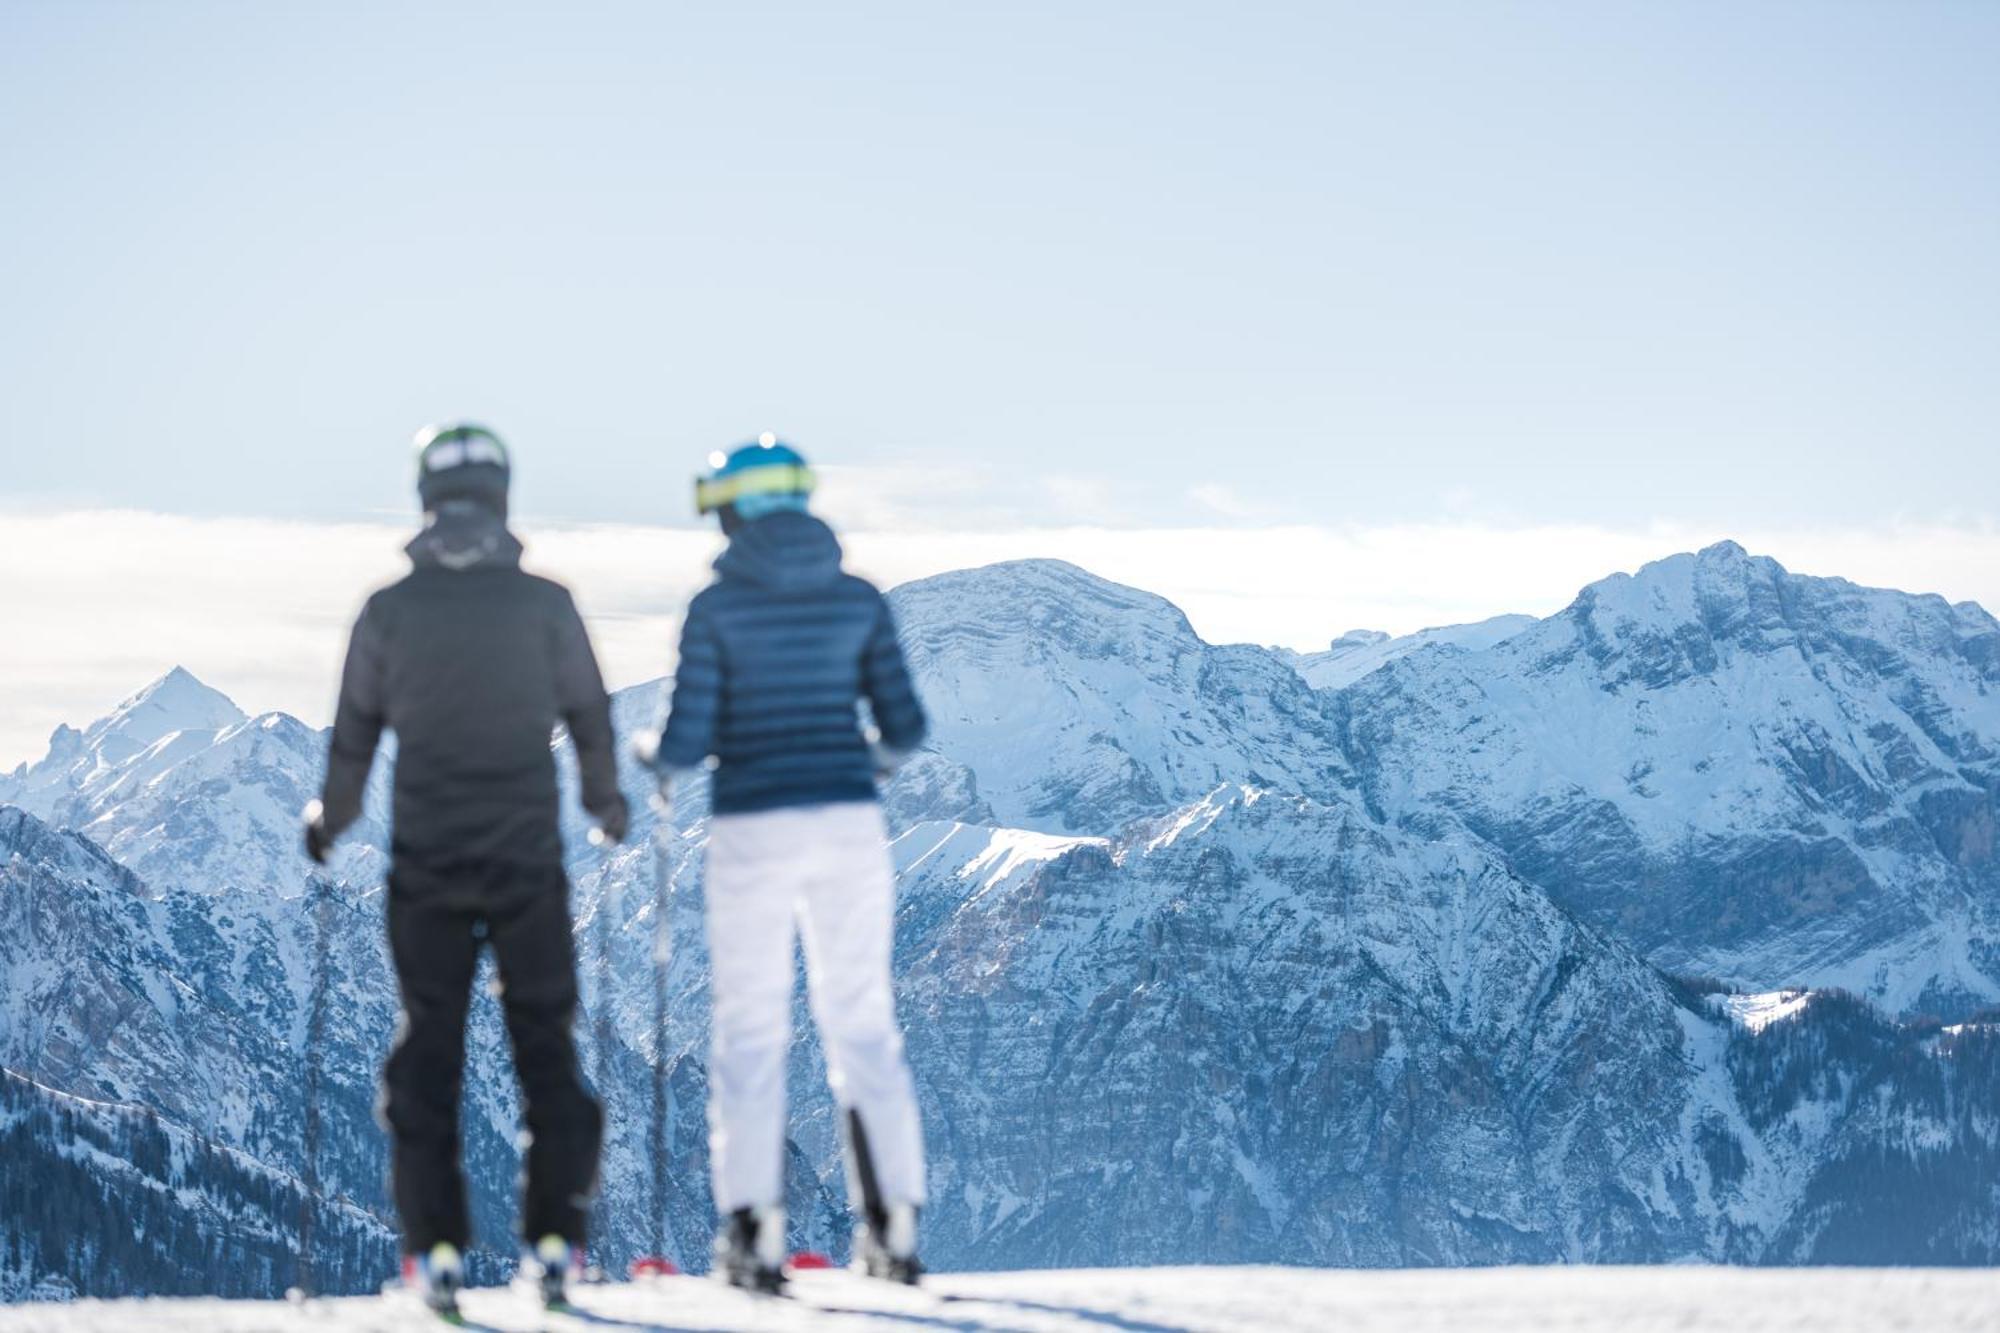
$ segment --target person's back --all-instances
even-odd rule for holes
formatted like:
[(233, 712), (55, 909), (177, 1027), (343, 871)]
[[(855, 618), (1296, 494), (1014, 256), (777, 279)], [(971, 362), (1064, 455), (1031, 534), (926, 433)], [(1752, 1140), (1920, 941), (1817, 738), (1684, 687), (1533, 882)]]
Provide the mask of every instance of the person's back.
[[(888, 603), (871, 584), (842, 572), (839, 542), (805, 507), (813, 476), (795, 452), (768, 437), (731, 455), (698, 488), (698, 508), (719, 514), (731, 544), (716, 564), (717, 578), (688, 607), (668, 719), (655, 758), (670, 773), (715, 760), (705, 886), (713, 1005), (710, 1140), (715, 1203), (725, 1222), (717, 1241), (718, 1268), (732, 1283), (766, 1291), (782, 1286), (784, 1067), (789, 1042), (794, 938), (805, 945), (809, 994), (847, 1141), (850, 1195), (861, 1215), (855, 1250), (866, 1271), (901, 1282), (916, 1281), (916, 1212), (926, 1198), (921, 1126), (893, 1006), (890, 966), (894, 884), (875, 779), (923, 740), (926, 723), (908, 677)], [(858, 710), (866, 703), (880, 738), (865, 734)]]
[(685, 624), (674, 706), (660, 744), (661, 763), (686, 768), (715, 757), (712, 806), (716, 814), (734, 814), (804, 805), (875, 800), (879, 752), (872, 750), (859, 718), (856, 703), (866, 700), (884, 746), (907, 752), (921, 742), (926, 724), (904, 669), (887, 600), (866, 580), (841, 571), (842, 548), (828, 526), (807, 512), (781, 509), (739, 527), (716, 565), (717, 581), (692, 601)]
[[(532, 863), (560, 859), (557, 779), (550, 734), (568, 715), (583, 714), (589, 731), (593, 687), (572, 601), (562, 586), (519, 570), (511, 543), (463, 569), (440, 564), (422, 539), (412, 549), (417, 569), (370, 599), (362, 620), (380, 655), (380, 715), (398, 739), (394, 783), (394, 852), (398, 858), (430, 864), (486, 860)], [(585, 737), (592, 757), (609, 754), (608, 738)]]
[(493, 948), (530, 1138), (522, 1214), (524, 1239), (548, 1300), (558, 1302), (573, 1257), (582, 1252), (588, 1197), (595, 1188), (602, 1115), (581, 1082), (570, 1032), (577, 996), (551, 739), (558, 721), (568, 727), (576, 748), (585, 805), (614, 841), (624, 837), (627, 810), (617, 788), (609, 702), (583, 626), (566, 589), (518, 569), (521, 546), (505, 526), (508, 456), (492, 432), (464, 425), (420, 434), (419, 489), (428, 522), (406, 549), (415, 568), (405, 579), (370, 596), (350, 638), (322, 798), (307, 810), (306, 852), (324, 865), (335, 839), (359, 817), (370, 767), (385, 729), (397, 735), (387, 926), (404, 1018), (384, 1070), (382, 1116), (392, 1135), (393, 1191), (403, 1223), (406, 1276), (436, 1310), (452, 1312), (470, 1233), (458, 1147), (465, 1020), (479, 954)]

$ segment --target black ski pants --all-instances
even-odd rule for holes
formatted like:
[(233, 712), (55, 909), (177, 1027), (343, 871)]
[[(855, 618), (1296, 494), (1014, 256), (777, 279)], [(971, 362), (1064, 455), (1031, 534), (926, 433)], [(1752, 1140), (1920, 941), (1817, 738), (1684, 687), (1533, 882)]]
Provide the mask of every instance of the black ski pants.
[(445, 1241), (465, 1250), (471, 1239), (459, 1137), (466, 1020), (480, 950), (489, 943), (496, 954), (502, 1007), (524, 1100), (528, 1133), (521, 1232), (530, 1242), (553, 1232), (581, 1247), (591, 1198), (596, 1188), (603, 1116), (581, 1078), (571, 1030), (578, 999), (566, 879), (560, 866), (473, 862), (441, 869), (397, 864), (389, 877), (388, 934), (402, 999), (403, 1021), (384, 1071), (383, 1119), (392, 1137), (393, 1194), (404, 1226), (406, 1251), (420, 1254)]

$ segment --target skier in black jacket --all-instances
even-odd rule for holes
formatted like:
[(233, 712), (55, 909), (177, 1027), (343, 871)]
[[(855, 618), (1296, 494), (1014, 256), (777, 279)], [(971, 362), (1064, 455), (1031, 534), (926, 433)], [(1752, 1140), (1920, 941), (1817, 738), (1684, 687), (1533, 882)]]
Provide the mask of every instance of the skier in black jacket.
[(565, 588), (519, 570), (520, 544), (505, 526), (510, 463), (499, 438), (480, 427), (460, 424), (419, 434), (419, 489), (427, 524), (407, 548), (414, 571), (370, 597), (354, 629), (345, 664), (322, 799), (307, 810), (306, 849), (322, 865), (335, 839), (359, 817), (370, 766), (385, 727), (396, 734), (388, 930), (404, 1016), (384, 1073), (383, 1117), (393, 1139), (394, 1196), (405, 1227), (405, 1276), (436, 1309), (452, 1311), (469, 1230), (458, 1141), (466, 1014), (480, 947), (493, 946), (529, 1133), (522, 1221), (532, 1267), (553, 1303), (581, 1250), (600, 1146), (602, 1113), (581, 1080), (571, 1035), (577, 992), (551, 733), (566, 725), (580, 764), (583, 804), (611, 840), (623, 840), (629, 815), (617, 785), (609, 701), (583, 625)]

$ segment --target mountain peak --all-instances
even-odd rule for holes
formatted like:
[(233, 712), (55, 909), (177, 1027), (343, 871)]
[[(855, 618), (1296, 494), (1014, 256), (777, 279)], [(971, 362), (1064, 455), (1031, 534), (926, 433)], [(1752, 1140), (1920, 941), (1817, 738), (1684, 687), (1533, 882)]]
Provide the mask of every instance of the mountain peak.
[(182, 665), (176, 665), (120, 705), (121, 709), (144, 703), (171, 709), (192, 709), (239, 720), (245, 716), (227, 696), (202, 681)]
[(1718, 579), (1739, 579), (1753, 575), (1771, 578), (1784, 576), (1789, 572), (1772, 557), (1753, 554), (1735, 540), (1724, 539), (1693, 552), (1681, 552), (1646, 563), (1634, 575), (1615, 574), (1590, 586), (1597, 587), (1627, 579), (1643, 584), (1711, 584)]
[(937, 607), (927, 618), (943, 625), (975, 619), (992, 623), (1024, 620), (1042, 626), (1051, 615), (1060, 620), (1076, 617), (1101, 627), (1102, 617), (1114, 616), (1129, 623), (1144, 623), (1173, 637), (1197, 638), (1182, 611), (1164, 597), (1110, 580), (1060, 559), (1021, 559), (940, 574), (898, 586), (891, 594), (901, 616), (906, 608)]
[(1634, 573), (1617, 573), (1586, 586), (1528, 650), (1560, 653), (1573, 634), (1612, 683), (1638, 679), (1653, 687), (1715, 670), (1729, 650), (1759, 655), (1789, 652), (1846, 657), (1862, 675), (1919, 671), (1920, 660), (1958, 661), (1982, 683), (1968, 687), (1983, 691), (2000, 678), (2000, 655), (1993, 647), (2000, 627), (1981, 611), (1956, 609), (1939, 596), (1858, 585), (1845, 579), (1794, 573), (1770, 556), (1753, 554), (1732, 540), (1650, 562)]
[(894, 591), (902, 593), (938, 586), (967, 585), (998, 589), (1010, 585), (1028, 588), (1133, 595), (1150, 598), (1154, 595), (1113, 582), (1070, 562), (1054, 558), (1022, 558), (946, 572), (901, 585)]
[(1746, 607), (1755, 604), (1758, 619), (1767, 618), (1777, 605), (1776, 586), (1791, 577), (1786, 568), (1770, 557), (1754, 555), (1734, 540), (1723, 540), (1693, 552), (1682, 552), (1646, 563), (1633, 574), (1616, 573), (1585, 586), (1571, 609), (1616, 619), (1657, 624), (1717, 623), (1738, 618)]
[(174, 732), (194, 730), (220, 730), (246, 721), (248, 716), (225, 695), (209, 686), (178, 664), (168, 672), (120, 703), (111, 714), (90, 728), (86, 735), (92, 741), (115, 731), (125, 741), (144, 747)]

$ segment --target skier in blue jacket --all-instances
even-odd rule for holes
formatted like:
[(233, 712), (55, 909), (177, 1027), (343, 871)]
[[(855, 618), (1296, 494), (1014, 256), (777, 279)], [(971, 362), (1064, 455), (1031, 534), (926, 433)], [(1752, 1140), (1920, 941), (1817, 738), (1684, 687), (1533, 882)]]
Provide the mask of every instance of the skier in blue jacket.
[(697, 509), (717, 515), (730, 544), (715, 563), (716, 577), (688, 606), (668, 715), (653, 756), (665, 791), (672, 774), (712, 762), (712, 817), (706, 864), (706, 922), (711, 953), (714, 1021), (709, 1118), (715, 1201), (724, 1221), (716, 1245), (719, 1274), (737, 1285), (772, 1291), (783, 1285), (785, 1088), (795, 936), (803, 938), (811, 1004), (846, 1136), (850, 1195), (857, 1203), (856, 1262), (869, 1273), (907, 1283), (917, 1279), (916, 1216), (926, 1197), (921, 1126), (890, 989), (893, 877), (876, 783), (923, 741), (927, 723), (908, 676), (889, 606), (873, 584), (843, 571), (841, 545), (827, 525), (807, 511), (815, 478), (798, 452), (768, 435), (723, 457), (697, 486)]

